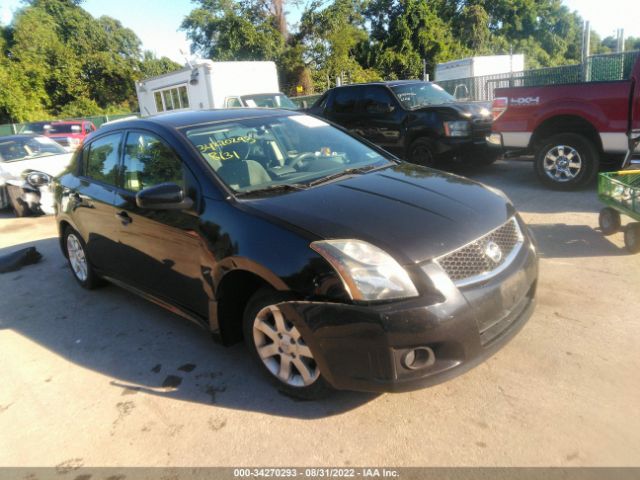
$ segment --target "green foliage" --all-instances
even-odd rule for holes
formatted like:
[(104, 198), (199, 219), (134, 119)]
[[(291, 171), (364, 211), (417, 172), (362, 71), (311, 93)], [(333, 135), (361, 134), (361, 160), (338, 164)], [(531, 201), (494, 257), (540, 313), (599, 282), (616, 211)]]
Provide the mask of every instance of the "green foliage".
[(148, 52), (142, 53), (140, 49), (141, 42), (132, 30), (123, 27), (118, 20), (105, 16), (95, 19), (79, 6), (82, 2), (78, 0), (29, 0), (14, 16), (12, 23), (0, 31), (0, 48), (3, 54), (0, 60), (0, 122), (39, 120), (55, 117), (79, 116), (137, 110), (134, 81), (149, 74), (155, 75), (176, 69), (179, 65), (166, 58), (158, 59)]

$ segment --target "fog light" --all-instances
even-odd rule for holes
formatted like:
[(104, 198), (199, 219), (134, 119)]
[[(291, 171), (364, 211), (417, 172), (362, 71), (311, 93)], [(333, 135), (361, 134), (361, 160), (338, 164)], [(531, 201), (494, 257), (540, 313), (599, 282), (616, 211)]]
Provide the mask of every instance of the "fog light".
[(404, 367), (411, 370), (415, 370), (431, 366), (435, 363), (435, 355), (432, 349), (428, 347), (418, 347), (405, 353), (402, 358), (402, 362)]

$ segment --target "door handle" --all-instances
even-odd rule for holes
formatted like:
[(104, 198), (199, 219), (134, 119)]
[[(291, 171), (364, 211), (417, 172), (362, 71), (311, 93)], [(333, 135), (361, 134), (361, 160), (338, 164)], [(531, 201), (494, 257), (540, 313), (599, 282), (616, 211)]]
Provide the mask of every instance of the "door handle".
[(127, 225), (131, 223), (133, 220), (125, 211), (122, 211), (115, 214), (116, 218), (120, 220), (123, 225)]

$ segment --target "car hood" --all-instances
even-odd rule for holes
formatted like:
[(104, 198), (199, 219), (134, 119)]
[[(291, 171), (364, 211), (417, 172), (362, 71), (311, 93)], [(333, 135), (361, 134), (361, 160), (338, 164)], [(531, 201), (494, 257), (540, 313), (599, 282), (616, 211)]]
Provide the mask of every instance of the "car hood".
[(449, 109), (464, 117), (468, 117), (474, 119), (491, 120), (491, 105), (487, 102), (467, 102), (457, 101), (438, 105), (433, 105), (420, 108), (416, 111), (433, 111), (434, 109), (443, 110)]
[(43, 172), (53, 177), (57, 176), (63, 172), (70, 163), (73, 154), (69, 153), (65, 154), (52, 155), (7, 162), (0, 162), (0, 183), (4, 180), (17, 180), (22, 179), (22, 172), (30, 170)]
[(508, 200), (479, 183), (461, 177), (406, 163), (377, 171), (348, 177), (341, 180), (300, 191), (243, 201), (247, 206), (271, 217), (305, 230), (322, 239), (352, 238), (364, 240), (386, 250), (404, 264), (421, 262), (454, 250), (498, 227), (514, 214), (515, 210)]

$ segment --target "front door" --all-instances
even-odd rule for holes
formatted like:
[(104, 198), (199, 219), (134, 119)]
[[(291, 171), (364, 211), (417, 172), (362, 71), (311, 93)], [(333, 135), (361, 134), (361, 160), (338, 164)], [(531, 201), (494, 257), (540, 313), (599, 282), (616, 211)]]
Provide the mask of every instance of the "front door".
[(120, 252), (118, 256), (122, 263), (119, 269), (124, 281), (155, 296), (185, 308), (204, 317), (208, 316), (208, 302), (210, 289), (205, 279), (211, 264), (199, 236), (199, 219), (195, 211), (143, 209), (136, 205), (135, 194), (141, 190), (161, 183), (170, 182), (178, 184), (195, 197), (198, 191), (197, 183), (187, 167), (172, 149), (153, 133), (140, 131), (129, 131), (125, 139), (120, 188), (116, 194), (115, 207), (120, 218), (119, 231)]
[(366, 87), (358, 106), (361, 120), (358, 125), (357, 132), (362, 136), (373, 143), (393, 153), (401, 155), (404, 151), (402, 143), (403, 137), (403, 121), (405, 113), (388, 89), (381, 85), (371, 85)]

